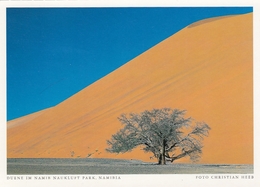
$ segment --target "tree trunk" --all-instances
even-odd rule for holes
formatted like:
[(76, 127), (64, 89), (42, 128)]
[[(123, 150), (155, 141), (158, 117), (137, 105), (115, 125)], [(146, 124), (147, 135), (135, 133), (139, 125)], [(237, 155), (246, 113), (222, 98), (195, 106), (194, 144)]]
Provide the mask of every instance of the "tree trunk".
[(162, 155), (160, 154), (158, 158), (158, 165), (161, 165), (162, 163)]
[(165, 165), (166, 164), (165, 151), (165, 140), (163, 140), (162, 147), (162, 149), (161, 149), (158, 161), (159, 166), (160, 165)]

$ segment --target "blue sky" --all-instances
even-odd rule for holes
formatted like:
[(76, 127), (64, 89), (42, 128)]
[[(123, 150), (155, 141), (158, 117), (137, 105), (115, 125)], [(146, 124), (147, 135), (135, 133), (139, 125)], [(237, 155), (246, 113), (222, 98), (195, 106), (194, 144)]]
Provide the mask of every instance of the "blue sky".
[(7, 8), (7, 119), (10, 120), (19, 117), (56, 105), (129, 61), (168, 37), (172, 35), (193, 22), (203, 19), (217, 16), (248, 13), (253, 11), (252, 7), (238, 7), (226, 8), (222, 7), (214, 8), (189, 8), (184, 8)]

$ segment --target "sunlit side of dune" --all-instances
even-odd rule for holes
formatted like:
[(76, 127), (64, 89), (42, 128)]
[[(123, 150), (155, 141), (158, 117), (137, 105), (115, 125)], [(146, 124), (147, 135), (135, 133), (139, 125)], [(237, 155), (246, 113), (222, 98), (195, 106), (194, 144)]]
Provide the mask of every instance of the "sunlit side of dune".
[(167, 107), (183, 109), (187, 109), (187, 116), (191, 116), (198, 121), (204, 121), (209, 124), (212, 129), (209, 137), (205, 139), (201, 163), (253, 163), (253, 54), (252, 13), (243, 15), (217, 18), (198, 22), (183, 29), (103, 78), (84, 89), (58, 105), (49, 109), (32, 119), (19, 124), (10, 126), (7, 132), (7, 140), (8, 158), (49, 158), (80, 157), (140, 159), (146, 161), (157, 161), (149, 159), (151, 155), (143, 153), (139, 148), (129, 153), (116, 155), (105, 151), (107, 140), (122, 127), (117, 118), (121, 113), (139, 112), (148, 109)]
[(51, 108), (47, 108), (49, 109), (46, 109), (33, 113), (30, 114), (23, 117), (22, 117), (8, 121), (7, 128), (7, 129), (12, 128), (16, 126), (21, 125), (27, 123), (37, 117), (41, 115), (45, 112)]

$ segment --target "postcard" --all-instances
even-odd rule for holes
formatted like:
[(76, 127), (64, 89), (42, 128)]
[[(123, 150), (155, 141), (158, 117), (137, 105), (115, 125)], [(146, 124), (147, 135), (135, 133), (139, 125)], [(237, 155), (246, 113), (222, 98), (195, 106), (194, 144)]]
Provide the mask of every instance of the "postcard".
[(2, 134), (3, 139), (1, 149), (2, 153), (1, 182), (4, 186), (44, 186), (48, 185), (81, 186), (185, 186), (256, 186), (259, 182), (257, 153), (258, 149), (258, 100), (257, 50), (259, 46), (256, 33), (259, 28), (259, 5), (254, 1), (235, 1), (228, 5), (224, 2), (216, 4), (199, 1), (195, 4), (190, 2), (150, 2), (140, 1), (131, 3), (127, 1), (106, 3), (102, 1), (95, 2), (85, 1), (3, 1), (1, 5), (1, 56), (2, 84), (1, 105)]

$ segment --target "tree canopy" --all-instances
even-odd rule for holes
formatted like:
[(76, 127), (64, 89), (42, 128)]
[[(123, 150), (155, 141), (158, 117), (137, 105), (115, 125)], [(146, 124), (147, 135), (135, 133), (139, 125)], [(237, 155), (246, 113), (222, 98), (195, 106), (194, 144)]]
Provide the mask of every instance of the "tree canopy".
[(202, 141), (209, 133), (210, 128), (205, 122), (195, 122), (191, 117), (185, 118), (185, 110), (166, 108), (161, 109), (154, 109), (150, 111), (147, 110), (139, 114), (131, 113), (129, 115), (123, 114), (117, 119), (125, 126), (110, 138), (107, 142), (109, 147), (106, 151), (113, 153), (123, 153), (128, 152), (139, 146), (146, 152), (152, 152), (154, 156), (158, 160), (158, 164), (166, 164), (166, 161), (174, 162), (176, 160), (188, 156), (193, 161), (197, 161), (201, 157), (203, 145)]

